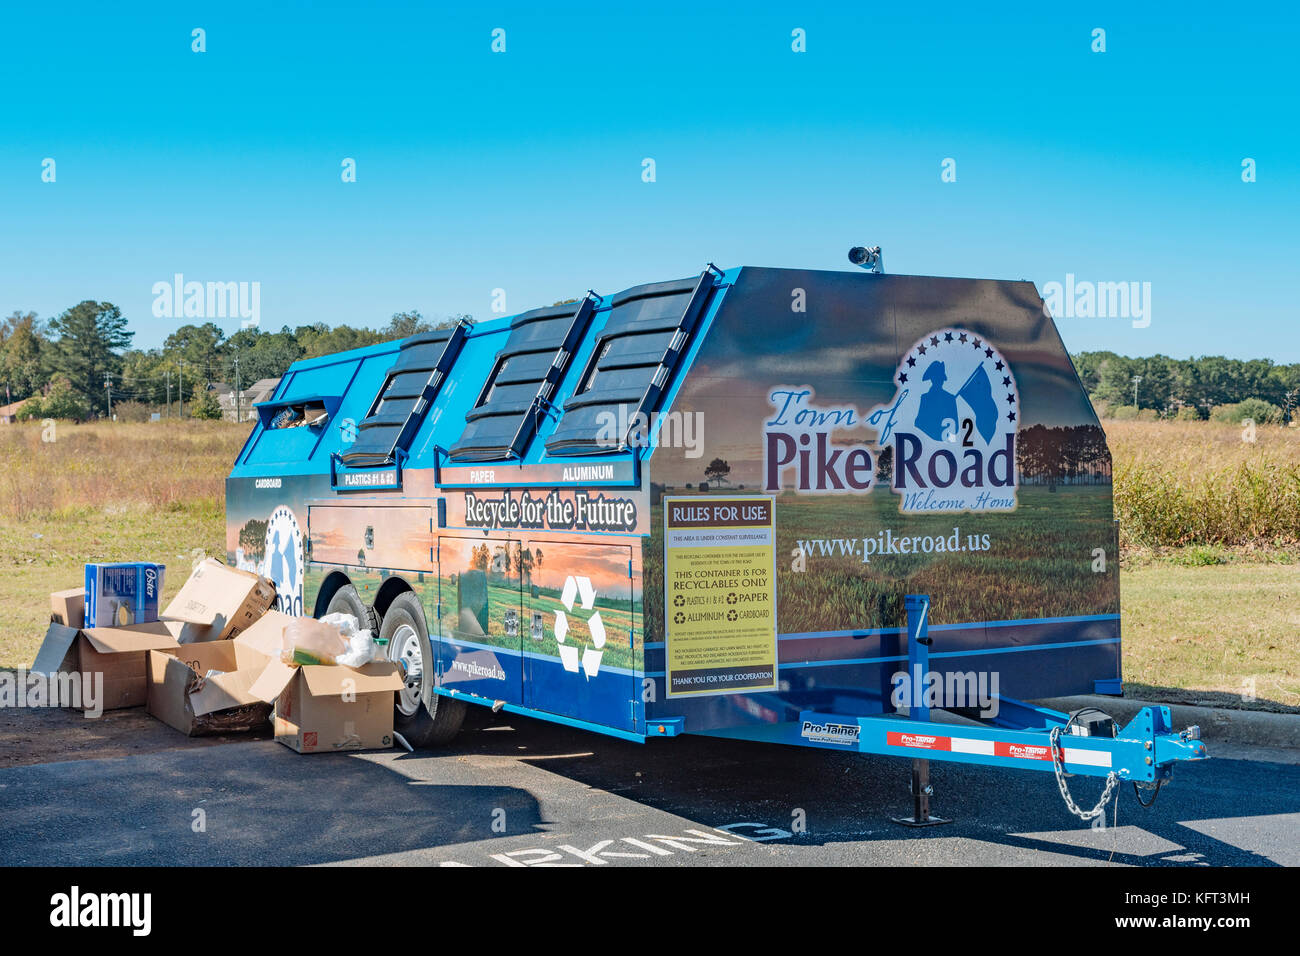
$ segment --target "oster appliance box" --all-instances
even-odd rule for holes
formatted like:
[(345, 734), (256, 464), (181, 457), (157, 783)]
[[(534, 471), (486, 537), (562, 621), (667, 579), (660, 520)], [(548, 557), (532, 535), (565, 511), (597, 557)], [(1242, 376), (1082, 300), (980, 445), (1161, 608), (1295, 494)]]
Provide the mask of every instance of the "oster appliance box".
[(157, 621), (165, 570), (164, 565), (142, 562), (90, 564), (85, 565), (85, 627), (119, 627)]

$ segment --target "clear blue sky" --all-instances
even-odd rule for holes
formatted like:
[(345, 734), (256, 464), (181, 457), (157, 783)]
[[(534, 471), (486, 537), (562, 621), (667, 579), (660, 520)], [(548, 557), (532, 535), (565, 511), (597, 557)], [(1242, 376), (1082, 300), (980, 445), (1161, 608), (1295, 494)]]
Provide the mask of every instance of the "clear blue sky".
[[(140, 347), (158, 346), (177, 322), (152, 316), (153, 284), (178, 272), (195, 281), (260, 281), (262, 328), (317, 322), (382, 325), (395, 310), (490, 317), (493, 288), (505, 288), (510, 313), (575, 295), (696, 273), (707, 262), (840, 269), (849, 245), (881, 243), (889, 272), (1033, 279), (1151, 282), (1152, 324), (1143, 330), (1122, 319), (1060, 319), (1070, 350), (1110, 348), (1128, 354), (1221, 354), (1300, 362), (1296, 261), (1300, 258), (1299, 14), (1266, 5), (1170, 4), (1163, 13), (1110, 4), (1068, 8), (928, 5), (749, 3), (721, 7), (657, 2), (633, 5), (500, 4), (475, 10), (423, 4), (6, 4), (0, 31), (0, 309), (54, 314), (86, 297), (113, 301), (126, 312)], [(357, 159), (357, 183), (340, 182), (342, 158)], [(206, 29), (207, 53), (191, 53), (192, 28)], [(1241, 182), (1242, 158), (1256, 159), (1258, 182)], [(939, 181), (943, 158), (956, 159), (957, 182)], [(506, 53), (491, 53), (491, 30), (506, 29)], [(43, 158), (56, 159), (57, 182), (41, 183)], [(807, 53), (791, 52), (792, 29), (806, 30)], [(1091, 52), (1093, 27), (1106, 29), (1106, 53)], [(641, 182), (643, 158), (656, 160), (657, 182)]]

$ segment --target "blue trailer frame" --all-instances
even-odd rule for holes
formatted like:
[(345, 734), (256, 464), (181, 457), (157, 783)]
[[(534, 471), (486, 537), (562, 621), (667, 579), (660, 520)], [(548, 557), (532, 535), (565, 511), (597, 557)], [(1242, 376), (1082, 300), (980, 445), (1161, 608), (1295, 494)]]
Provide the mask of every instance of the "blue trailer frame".
[[(998, 715), (985, 726), (934, 721), (929, 708), (920, 705), (904, 716), (855, 717), (806, 711), (799, 720), (858, 727), (847, 745), (805, 742), (788, 724), (777, 733), (759, 737), (746, 733), (744, 738), (917, 759), (933, 759), (1015, 769), (1054, 771), (1053, 748), (1066, 773), (1105, 777), (1114, 773), (1119, 780), (1150, 784), (1169, 778), (1174, 762), (1208, 757), (1197, 727), (1175, 732), (1168, 707), (1145, 707), (1112, 737), (1066, 735), (1072, 715), (1007, 698), (998, 698)], [(909, 669), (928, 670), (928, 595), (909, 595)]]

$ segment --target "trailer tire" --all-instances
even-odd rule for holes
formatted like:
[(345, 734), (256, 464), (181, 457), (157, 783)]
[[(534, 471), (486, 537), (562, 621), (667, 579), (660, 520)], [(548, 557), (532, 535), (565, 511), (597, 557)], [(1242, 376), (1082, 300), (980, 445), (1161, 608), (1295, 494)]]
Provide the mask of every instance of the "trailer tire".
[(334, 613), (344, 613), (353, 616), (358, 622), (358, 627), (362, 629), (369, 629), (374, 636), (378, 631), (378, 618), (373, 609), (364, 602), (353, 585), (349, 584), (338, 589), (331, 598), (326, 609), (326, 615)]
[[(434, 693), (433, 669), (434, 659), (422, 608), (416, 595), (410, 591), (397, 596), (389, 606), (383, 618), (380, 637), (387, 640), (388, 658), (398, 663), (404, 675), (413, 674), (406, 690), (397, 693), (394, 728), (413, 748), (430, 748), (444, 745), (453, 739), (461, 727), (467, 706), (465, 702)], [(418, 674), (411, 673), (418, 668)]]

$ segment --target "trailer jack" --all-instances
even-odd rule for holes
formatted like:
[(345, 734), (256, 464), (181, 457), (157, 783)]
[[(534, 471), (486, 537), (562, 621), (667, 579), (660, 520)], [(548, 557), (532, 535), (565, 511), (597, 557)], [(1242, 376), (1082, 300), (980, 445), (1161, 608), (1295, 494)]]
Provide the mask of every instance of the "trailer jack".
[[(927, 632), (928, 623), (929, 597), (924, 595), (907, 595), (905, 603), (908, 619), (909, 672), (916, 673), (915, 667), (920, 666), (923, 670), (928, 662), (928, 649), (931, 642)], [(924, 827), (951, 823), (950, 819), (931, 816), (929, 810), (929, 801), (934, 791), (929, 779), (929, 759), (917, 758), (912, 761), (911, 787), (914, 814), (910, 817), (897, 817), (892, 820), (902, 825), (914, 827)], [(909, 716), (918, 720), (929, 721), (929, 708), (922, 705), (909, 710)]]
[(929, 800), (935, 791), (929, 781), (929, 759), (913, 759), (911, 782), (914, 811), (912, 817), (894, 817), (892, 822), (911, 827), (924, 827), (952, 823), (951, 819), (932, 816), (929, 812)]

